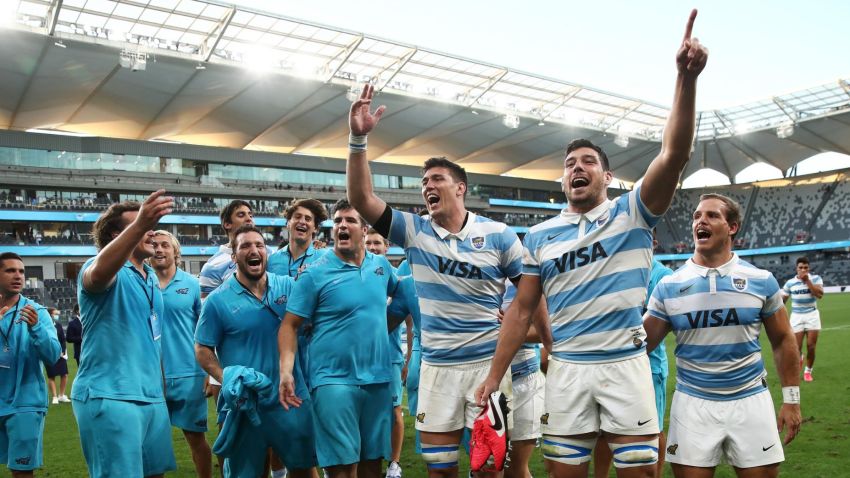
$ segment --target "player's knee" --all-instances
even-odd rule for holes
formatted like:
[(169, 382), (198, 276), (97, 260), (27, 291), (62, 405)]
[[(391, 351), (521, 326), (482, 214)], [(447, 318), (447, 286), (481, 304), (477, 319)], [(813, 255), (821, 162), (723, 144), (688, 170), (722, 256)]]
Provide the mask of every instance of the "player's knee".
[(650, 440), (628, 443), (608, 443), (613, 455), (613, 460), (615, 468), (625, 468), (656, 464), (658, 460), (658, 447), (659, 441), (657, 437)]
[(570, 465), (580, 465), (590, 461), (592, 450), (597, 439), (596, 437), (586, 438), (577, 438), (558, 436), (544, 435), (542, 449), (544, 458), (548, 460)]
[(459, 444), (447, 445), (432, 445), (423, 443), (421, 446), (422, 450), (422, 455), (428, 469), (429, 473), (441, 473), (444, 469), (447, 473), (452, 471), (458, 467), (458, 452)]

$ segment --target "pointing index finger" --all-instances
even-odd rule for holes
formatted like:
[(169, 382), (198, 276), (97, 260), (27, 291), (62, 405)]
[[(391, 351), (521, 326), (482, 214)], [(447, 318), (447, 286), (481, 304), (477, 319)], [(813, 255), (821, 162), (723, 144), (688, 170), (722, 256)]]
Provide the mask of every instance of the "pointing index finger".
[(690, 14), (687, 24), (683, 40), (690, 40), (692, 32), (694, 23), (698, 13), (697, 9), (693, 9)]

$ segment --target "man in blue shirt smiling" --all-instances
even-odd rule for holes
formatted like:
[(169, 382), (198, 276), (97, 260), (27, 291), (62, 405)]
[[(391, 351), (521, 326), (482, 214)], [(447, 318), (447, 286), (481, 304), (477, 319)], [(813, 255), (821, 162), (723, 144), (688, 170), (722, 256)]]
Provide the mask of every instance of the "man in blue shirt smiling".
[(387, 297), (394, 292), (397, 282), (387, 258), (366, 252), (364, 240), (367, 230), (367, 224), (346, 200), (336, 202), (333, 219), (334, 249), (301, 274), (295, 284), (279, 334), (280, 362), (280, 398), (285, 407), (298, 407), (304, 397), (298, 390), (292, 373), (296, 352), (296, 332), (301, 322), (308, 321), (313, 327), (309, 351), (311, 358), (308, 372), (314, 411), (313, 416), (319, 465), (325, 468), (331, 478), (359, 476), (373, 478), (380, 477), (382, 459), (390, 457), (390, 440), (392, 400), (389, 384), (391, 380), (390, 347), (387, 330), (386, 311)]
[(181, 259), (180, 244), (172, 234), (164, 230), (157, 230), (154, 234), (154, 256), (149, 260), (157, 275), (165, 306), (162, 320), (163, 336), (162, 341), (163, 363), (166, 385), (165, 399), (172, 425), (181, 429), (192, 453), (192, 458), (199, 478), (211, 478), (212, 470), (211, 451), (206, 439), (208, 409), (204, 388), (205, 373), (196, 362), (194, 352), (194, 333), (201, 310), (200, 287), (197, 279), (176, 266)]
[[(207, 297), (195, 335), (197, 361), (212, 377), (223, 383), (222, 398), (231, 385), (222, 380), (228, 367), (246, 367), (268, 378), (274, 386), (267, 394), (257, 394), (257, 411), (261, 424), (255, 425), (246, 419), (238, 420), (234, 441), (234, 447), (225, 459), (225, 477), (255, 478), (263, 473), (267, 449), (271, 448), (285, 463), (291, 476), (298, 478), (308, 478), (316, 463), (312, 428), (310, 400), (306, 400), (298, 410), (285, 410), (279, 402), (276, 392), (279, 375), (276, 337), (292, 286), (292, 278), (266, 272), (267, 254), (262, 233), (255, 227), (247, 223), (235, 230), (231, 244), (237, 271)], [(295, 380), (299, 393), (307, 397), (300, 371), (300, 365), (295, 363)], [(223, 411), (219, 400), (219, 422), (232, 411)], [(231, 432), (223, 429), (221, 433), (227, 436)]]
[(176, 467), (172, 446), (170, 425), (163, 390), (160, 343), (163, 302), (156, 275), (144, 261), (153, 255), (153, 229), (161, 218), (173, 211), (173, 198), (166, 196), (163, 189), (149, 195), (143, 203), (127, 202), (113, 204), (93, 225), (93, 234), (99, 254), (84, 264), (78, 277), (78, 293), (85, 346), (71, 396), (89, 474), (94, 478), (109, 476), (142, 477), (160, 476)]

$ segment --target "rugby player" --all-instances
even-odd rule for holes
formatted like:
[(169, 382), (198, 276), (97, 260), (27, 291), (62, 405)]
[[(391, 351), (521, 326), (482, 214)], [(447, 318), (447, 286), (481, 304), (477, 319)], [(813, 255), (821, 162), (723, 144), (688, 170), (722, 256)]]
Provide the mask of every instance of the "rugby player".
[(202, 268), (199, 277), (202, 299), (205, 298), (235, 272), (236, 266), (232, 259), (233, 252), (230, 245), (233, 239), (233, 232), (243, 224), (253, 224), (253, 212), (250, 204), (246, 201), (237, 199), (232, 201), (220, 211), (220, 223), (228, 238), (228, 243), (220, 245), (219, 250), (209, 258)]
[(324, 204), (315, 199), (302, 199), (296, 201), (287, 208), (284, 214), (287, 221), (286, 227), (289, 234), (289, 242), (268, 257), (268, 272), (295, 277), (313, 262), (325, 253), (325, 249), (315, 249), (313, 243), (320, 225), (326, 220), (328, 215)]
[(162, 319), (163, 338), (161, 342), (163, 368), (165, 379), (165, 398), (172, 426), (180, 428), (189, 446), (198, 478), (210, 478), (212, 474), (212, 461), (211, 451), (206, 439), (208, 409), (204, 388), (206, 374), (194, 358), (194, 334), (201, 311), (200, 287), (197, 279), (177, 266), (181, 257), (180, 243), (169, 231), (157, 230), (154, 234), (154, 256), (148, 260), (157, 276), (164, 303), (164, 312)]
[(803, 378), (807, 383), (813, 380), (813, 369), (815, 358), (815, 351), (821, 326), (820, 316), (816, 301), (822, 298), (824, 293), (822, 277), (810, 273), (810, 265), (807, 257), (799, 257), (796, 261), (796, 276), (788, 280), (783, 287), (783, 295), (785, 300), (791, 297), (791, 324), (796, 340), (801, 362), (803, 361), (802, 348), (804, 339), (806, 343), (806, 364), (803, 374)]
[[(798, 356), (793, 335), (777, 281), (769, 271), (759, 269), (741, 259), (732, 252), (733, 238), (740, 228), (741, 208), (734, 200), (718, 194), (703, 194), (693, 215), (692, 232), (695, 245), (693, 257), (673, 274), (661, 280), (651, 297), (645, 321), (648, 347), (651, 351), (671, 329), (676, 337), (676, 390), (672, 401), (666, 458), (672, 465), (675, 476), (689, 478), (712, 477), (717, 465), (724, 461), (734, 466), (739, 477), (775, 477), (784, 458), (783, 447), (792, 441), (799, 431), (801, 423)], [(759, 337), (763, 326), (770, 342), (783, 394), (783, 403), (777, 420), (768, 388)], [(785, 439), (781, 441), (778, 429), (788, 428)]]
[(657, 462), (659, 426), (641, 317), (652, 258), (651, 229), (670, 205), (681, 173), (689, 158), (694, 135), (697, 78), (706, 64), (708, 52), (691, 34), (697, 11), (692, 11), (688, 20), (684, 36), (676, 56), (677, 75), (672, 108), (664, 132), (660, 152), (647, 169), (642, 185), (612, 201), (607, 198), (607, 189), (614, 177), (607, 156), (600, 147), (584, 139), (572, 141), (567, 147), (562, 182), (568, 205), (559, 216), (532, 227), (524, 240), (524, 269), (514, 306), (507, 313), (490, 373), (477, 394), (481, 401), (498, 387), (498, 383), (522, 343), (530, 322), (529, 317), (544, 294), (549, 311), (554, 344), (548, 367), (544, 413), (541, 418), (543, 431), (543, 452), (553, 477), (587, 476), (592, 451), (601, 430), (610, 445), (618, 477), (653, 476)]

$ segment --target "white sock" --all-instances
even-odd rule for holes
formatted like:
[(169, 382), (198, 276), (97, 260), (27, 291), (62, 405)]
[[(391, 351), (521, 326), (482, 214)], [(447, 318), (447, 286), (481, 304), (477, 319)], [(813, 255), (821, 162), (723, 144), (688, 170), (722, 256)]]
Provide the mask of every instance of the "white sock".
[(287, 469), (283, 468), (279, 470), (273, 470), (272, 473), (272, 478), (285, 478), (287, 474)]

